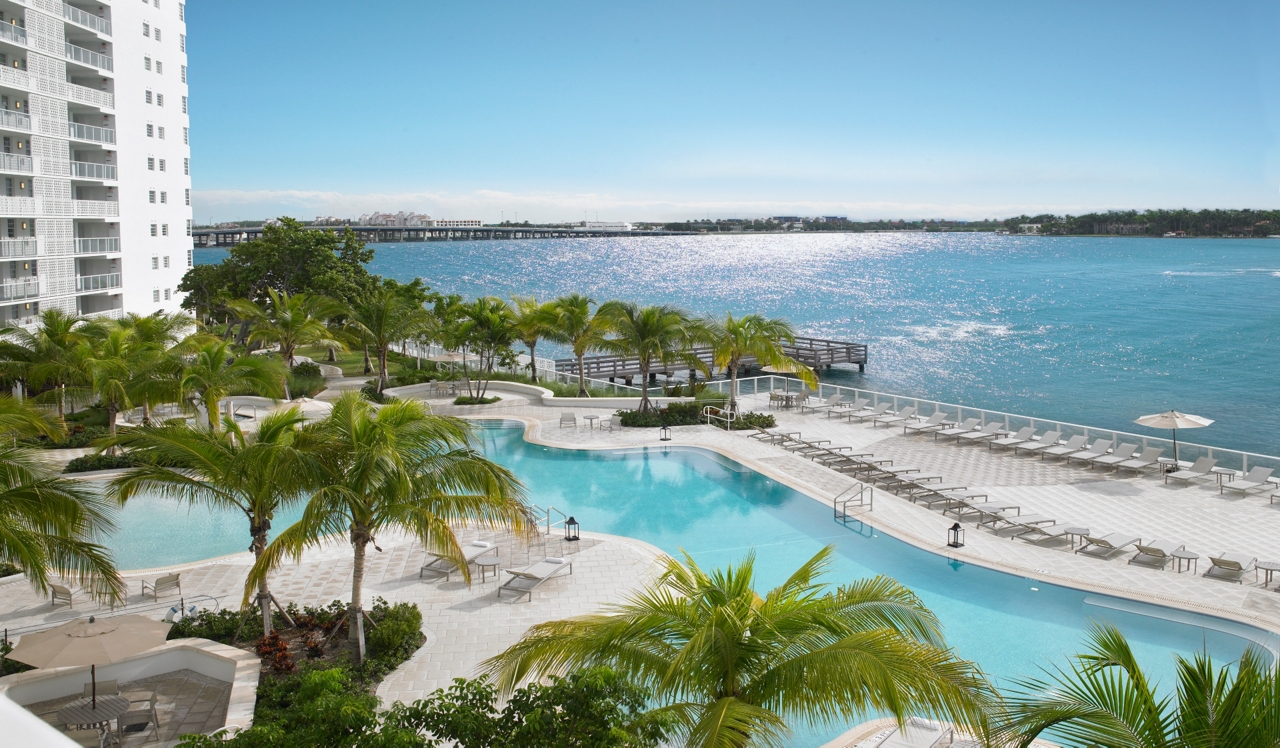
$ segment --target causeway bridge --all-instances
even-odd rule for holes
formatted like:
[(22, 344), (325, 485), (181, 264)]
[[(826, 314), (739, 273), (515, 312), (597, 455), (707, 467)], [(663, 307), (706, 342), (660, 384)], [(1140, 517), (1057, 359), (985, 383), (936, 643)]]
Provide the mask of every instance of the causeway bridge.
[[(372, 243), (528, 239), (557, 238), (582, 238), (689, 235), (695, 233), (655, 230), (610, 231), (512, 226), (450, 227), (350, 226), (306, 226), (309, 230), (341, 232), (349, 227), (361, 242)], [(192, 233), (195, 248), (227, 247), (262, 238), (263, 227), (250, 228), (226, 228), (196, 229)]]
[[(836, 364), (856, 364), (859, 371), (865, 371), (867, 360), (867, 344), (797, 336), (792, 343), (782, 343), (781, 347), (786, 355), (815, 369), (828, 368)], [(583, 366), (587, 377), (612, 381), (622, 377), (627, 384), (632, 384), (633, 378), (640, 374), (639, 359), (615, 355), (585, 356)], [(669, 377), (673, 376), (679, 367), (675, 364), (665, 364), (654, 362), (650, 372), (650, 382), (654, 382), (659, 374)], [(555, 359), (556, 371), (576, 376), (579, 372), (576, 358)], [(709, 347), (696, 347), (690, 352), (712, 369), (713, 353)], [(754, 357), (745, 357), (743, 361), (743, 369), (759, 365)], [(691, 369), (689, 377), (694, 378), (695, 374)]]

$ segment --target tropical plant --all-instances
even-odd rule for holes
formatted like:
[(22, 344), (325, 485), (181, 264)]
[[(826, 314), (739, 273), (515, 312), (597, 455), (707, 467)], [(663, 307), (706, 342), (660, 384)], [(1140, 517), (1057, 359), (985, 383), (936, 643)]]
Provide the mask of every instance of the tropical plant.
[(107, 427), (109, 436), (115, 436), (117, 415), (134, 407), (130, 395), (134, 366), (141, 363), (141, 357), (135, 349), (132, 330), (109, 322), (101, 327), (101, 335), (92, 341), (92, 353), (87, 362), (90, 378), (90, 390), (97, 397), (107, 416)]
[(638, 358), (641, 388), (640, 412), (647, 412), (651, 406), (648, 391), (650, 372), (654, 364), (669, 364), (680, 358), (694, 368), (703, 368), (703, 363), (689, 353), (695, 333), (695, 327), (688, 315), (675, 307), (664, 305), (639, 306), (631, 302), (611, 301), (600, 306), (597, 316), (603, 319), (612, 336), (601, 342), (600, 347), (617, 354)]
[(89, 377), (86, 366), (88, 338), (85, 319), (58, 309), (48, 309), (40, 313), (36, 328), (32, 331), (20, 326), (0, 329), (0, 337), (6, 338), (7, 357), (6, 367), (10, 376), (37, 390), (50, 388), (36, 397), (39, 402), (56, 402), (59, 416), (64, 416), (68, 402), (72, 405), (85, 399)]
[[(59, 477), (45, 464), (34, 459), (30, 451), (22, 447), (0, 446), (0, 560), (19, 566), (35, 589), (46, 594), (54, 576), (73, 581), (99, 600), (107, 602), (123, 600), (126, 592), (124, 583), (116, 571), (108, 551), (96, 541), (115, 529), (110, 503), (80, 482)], [(11, 437), (40, 434), (54, 438), (62, 433), (61, 421), (52, 421), (43, 413), (6, 395), (0, 395), (0, 432)]]
[(268, 288), (266, 301), (261, 306), (247, 299), (233, 300), (227, 304), (241, 319), (249, 320), (252, 325), (249, 342), (276, 344), (287, 367), (294, 367), (297, 347), (306, 346), (340, 349), (345, 347), (328, 327), (327, 322), (345, 313), (346, 307), (328, 297), (305, 293), (291, 294)]
[(787, 356), (780, 343), (793, 343), (795, 336), (789, 321), (779, 318), (767, 318), (757, 314), (746, 314), (736, 319), (730, 311), (723, 320), (706, 319), (702, 322), (703, 338), (712, 347), (714, 367), (728, 370), (730, 384), (728, 410), (737, 413), (737, 377), (744, 358), (753, 357), (760, 366), (768, 366), (782, 372), (797, 374), (805, 384), (812, 388), (817, 389), (817, 378), (809, 367)]
[(1043, 678), (1022, 679), (1007, 699), (1007, 720), (998, 733), (1009, 745), (1028, 746), (1044, 732), (1074, 744), (1117, 748), (1273, 748), (1280, 744), (1280, 672), (1265, 654), (1253, 647), (1246, 650), (1231, 674), (1231, 667), (1216, 668), (1207, 652), (1198, 653), (1190, 659), (1176, 656), (1177, 692), (1162, 694), (1140, 667), (1127, 640), (1114, 626), (1097, 624), (1089, 634), (1087, 652), (1075, 656), (1068, 669), (1054, 668)]
[(520, 483), (513, 474), (473, 449), (470, 427), (459, 419), (431, 415), (419, 401), (399, 401), (376, 409), (357, 393), (349, 392), (337, 400), (328, 418), (303, 430), (316, 439), (314, 453), (325, 468), (321, 487), (310, 494), (301, 517), (270, 543), (250, 573), (248, 585), (255, 585), (286, 558), (298, 559), (306, 548), (316, 546), (335, 533), (347, 534), (353, 549), (352, 591), (348, 616), (350, 639), (355, 642), (363, 628), (356, 625), (361, 614), (366, 550), (383, 530), (399, 527), (413, 534), (427, 550), (457, 562), (467, 582), (471, 578), (451, 524), (528, 533), (533, 526)]
[(367, 354), (369, 347), (373, 347), (377, 362), (377, 389), (380, 393), (387, 385), (387, 360), (390, 349), (396, 342), (412, 338), (423, 328), (429, 324), (429, 316), (424, 307), (392, 288), (381, 287), (353, 307), (349, 323), (360, 335), (365, 345)]
[(229, 341), (210, 340), (204, 337), (194, 337), (178, 349), (190, 353), (190, 358), (183, 370), (180, 382), (180, 390), (184, 396), (200, 403), (205, 408), (209, 430), (219, 430), (219, 411), (221, 400), (230, 395), (250, 394), (278, 399), (283, 393), (283, 366), (279, 360), (261, 356), (248, 355), (236, 356)]
[(534, 385), (538, 383), (536, 348), (538, 342), (553, 335), (556, 324), (556, 308), (553, 302), (539, 303), (535, 296), (523, 297), (515, 296), (513, 300), (515, 311), (514, 325), (518, 339), (527, 348), (530, 359), (530, 377)]
[[(480, 297), (465, 306), (465, 317), (459, 329), (459, 337), (476, 356), (478, 365), (475, 386), (473, 391), (470, 375), (467, 376), (468, 394), (472, 399), (484, 399), (487, 388), (488, 378), (494, 370), (497, 359), (509, 350), (516, 338), (515, 318), (506, 303), (495, 297)], [(468, 372), (467, 360), (463, 360), (464, 375)]]
[[(226, 430), (221, 433), (178, 425), (134, 428), (118, 436), (113, 443), (128, 448), (130, 457), (142, 464), (110, 482), (112, 493), (123, 505), (138, 494), (153, 493), (194, 505), (239, 511), (246, 517), (254, 557), (261, 557), (276, 513), (303, 498), (305, 490), (318, 485), (322, 472), (298, 427), (306, 421), (299, 408), (291, 407), (285, 410), (273, 412), (262, 418), (256, 431), (246, 434), (234, 420), (228, 420)], [(266, 575), (258, 581), (256, 602), (260, 606), (264, 632), (271, 633), (271, 596)]]
[(574, 293), (561, 297), (551, 302), (555, 317), (555, 322), (550, 333), (546, 337), (556, 342), (570, 345), (577, 360), (579, 385), (578, 397), (587, 397), (587, 393), (584, 360), (586, 353), (600, 348), (609, 331), (607, 321), (597, 313), (593, 315), (591, 307), (595, 302), (589, 297)]
[(173, 348), (194, 325), (194, 320), (181, 313), (156, 312), (150, 315), (127, 314), (117, 323), (120, 327), (130, 331), (133, 354), (128, 392), (131, 401), (141, 404), (143, 423), (151, 423), (151, 406), (163, 403), (177, 402), (181, 399), (180, 382), (183, 363), (180, 357), (174, 354)]
[(511, 648), (481, 665), (507, 694), (519, 683), (598, 666), (612, 667), (632, 683), (652, 690), (656, 710), (675, 719), (688, 746), (781, 745), (793, 720), (833, 724), (877, 710), (902, 719), (911, 714), (940, 717), (982, 733), (985, 713), (996, 696), (976, 665), (957, 658), (945, 644), (936, 618), (911, 592), (891, 579), (876, 576), (831, 591), (814, 580), (828, 567), (834, 549), (826, 547), (763, 597), (754, 591), (754, 556), (728, 569), (706, 573), (687, 554), (684, 564), (669, 558), (661, 578), (601, 613), (535, 625)]

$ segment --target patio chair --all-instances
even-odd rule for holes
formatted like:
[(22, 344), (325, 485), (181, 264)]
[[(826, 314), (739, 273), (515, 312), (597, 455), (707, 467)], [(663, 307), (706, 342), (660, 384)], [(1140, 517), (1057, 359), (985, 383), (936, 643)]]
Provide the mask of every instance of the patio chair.
[(1170, 478), (1188, 483), (1198, 479), (1204, 478), (1209, 476), (1217, 461), (1216, 459), (1205, 456), (1197, 459), (1190, 468), (1177, 470), (1173, 472), (1165, 474), (1165, 483), (1167, 484)]
[(979, 430), (957, 435), (956, 440), (958, 445), (961, 439), (968, 443), (974, 443), (989, 439), (993, 439), (1005, 432), (1002, 424), (998, 422), (992, 422), (987, 424)]
[(887, 425), (907, 422), (912, 420), (917, 410), (917, 406), (908, 406), (903, 408), (895, 414), (885, 414), (872, 420), (873, 428), (878, 424), (883, 424)]
[(179, 573), (175, 573), (157, 578), (153, 583), (149, 583), (145, 580), (142, 581), (142, 595), (144, 596), (150, 592), (157, 602), (160, 595), (176, 590), (181, 596), (182, 592)]
[(886, 402), (875, 406), (875, 407), (847, 414), (851, 422), (855, 417), (860, 421), (864, 421), (869, 418), (878, 418), (888, 411), (893, 403)]
[(1270, 480), (1271, 475), (1275, 468), (1261, 467), (1254, 467), (1240, 480), (1231, 481), (1220, 486), (1220, 495), (1225, 490), (1239, 491), (1243, 495), (1247, 495), (1249, 491), (1274, 487)]
[[(111, 680), (98, 680), (96, 683), (96, 692), (97, 696), (110, 696), (119, 694), (120, 692), (117, 680), (113, 679)], [(91, 698), (94, 694), (95, 687), (93, 682), (83, 683), (83, 698)]]
[[(448, 558), (441, 554), (434, 552), (428, 552), (433, 559), (421, 567), (419, 576), (421, 580), (424, 573), (443, 574), (449, 580), (453, 571), (460, 568), (453, 559)], [(477, 558), (481, 556), (495, 551), (495, 545), (489, 542), (481, 541), (474, 541), (461, 547), (464, 559), (464, 564), (469, 564)]]
[(1172, 541), (1156, 538), (1144, 544), (1140, 542), (1136, 544), (1137, 552), (1128, 562), (1128, 564), (1138, 564), (1163, 569), (1172, 558), (1172, 552), (1185, 549), (1185, 544), (1176, 541)]
[(559, 423), (560, 428), (564, 428), (568, 426), (575, 428), (577, 427), (577, 419), (575, 414), (571, 412), (562, 412)]
[(63, 733), (67, 738), (71, 740), (76, 744), (85, 748), (103, 748), (106, 744), (107, 738), (106, 734), (96, 729), (71, 729)]
[(1158, 447), (1146, 447), (1137, 458), (1122, 461), (1116, 464), (1117, 472), (1121, 469), (1127, 469), (1141, 472), (1159, 465), (1158, 459), (1163, 453), (1165, 449)]
[(1256, 565), (1256, 558), (1243, 553), (1225, 552), (1218, 557), (1208, 557), (1211, 563), (1210, 568), (1201, 576), (1242, 584), (1244, 574)]
[(146, 731), (146, 726), (150, 725), (155, 740), (159, 741), (158, 724), (158, 718), (155, 693), (153, 691), (151, 697), (134, 709), (132, 701), (130, 709), (117, 718), (117, 736), (122, 743), (126, 733), (141, 733)]
[(1107, 455), (1110, 451), (1114, 441), (1109, 439), (1097, 439), (1091, 446), (1086, 449), (1069, 454), (1065, 456), (1068, 466), (1073, 459), (1087, 463), (1094, 459)]
[(785, 393), (774, 391), (769, 391), (769, 407), (775, 410), (786, 405), (787, 401), (787, 397)]
[(1021, 428), (1017, 433), (1000, 437), (987, 442), (990, 451), (995, 447), (1006, 448), (1010, 448), (1033, 440), (1035, 435), (1035, 428), (1030, 426)]
[(878, 744), (877, 748), (939, 748), (953, 744), (953, 728), (945, 723), (935, 722), (914, 717), (908, 717), (902, 728), (896, 728)]
[(1131, 458), (1133, 454), (1137, 449), (1139, 445), (1128, 443), (1118, 445), (1112, 453), (1095, 458), (1091, 462), (1090, 469), (1092, 470), (1094, 466), (1100, 465), (1110, 467), (1115, 467)]
[(976, 428), (981, 421), (981, 418), (968, 418), (957, 426), (940, 430), (934, 432), (935, 442), (939, 436), (950, 437), (959, 437), (959, 435), (972, 431)]
[(1093, 555), (1104, 558), (1121, 551), (1130, 546), (1141, 542), (1141, 538), (1129, 536), (1119, 533), (1110, 533), (1106, 535), (1097, 537), (1086, 535), (1080, 548), (1075, 551), (1077, 554), (1095, 549), (1101, 549), (1101, 553), (1089, 553)]
[(1087, 441), (1087, 437), (1083, 435), (1077, 435), (1071, 437), (1065, 442), (1059, 445), (1049, 447), (1040, 451), (1042, 460), (1049, 456), (1062, 457), (1080, 451), (1085, 445)]
[(803, 404), (799, 407), (802, 414), (807, 411), (811, 412), (815, 412), (832, 409), (843, 399), (843, 394), (837, 393), (832, 395), (825, 400), (818, 404)]
[(56, 584), (50, 584), (51, 594), (51, 603), (55, 608), (59, 602), (65, 602), (69, 607), (73, 607), (73, 598), (71, 590), (67, 587)]
[(599, 429), (603, 431), (606, 430), (610, 432), (614, 430), (614, 416), (604, 416), (599, 421)]
[(1037, 440), (1029, 440), (1025, 444), (1014, 445), (1013, 449), (1016, 456), (1019, 450), (1030, 453), (1037, 453), (1055, 446), (1061, 435), (1061, 431), (1048, 431)]
[(935, 411), (928, 419), (914, 423), (903, 423), (904, 435), (909, 431), (913, 431), (917, 433), (924, 433), (945, 428), (950, 423), (946, 420), (946, 414), (941, 411)]
[(504, 592), (510, 592), (518, 596), (527, 595), (532, 599), (532, 593), (539, 586), (566, 569), (572, 574), (572, 562), (562, 558), (548, 557), (540, 561), (520, 569), (509, 569), (503, 570), (512, 577), (501, 584), (498, 591), (499, 599)]
[(834, 417), (842, 417), (852, 412), (856, 412), (865, 409), (870, 401), (866, 398), (858, 398), (851, 402), (841, 402), (826, 412), (828, 418)]

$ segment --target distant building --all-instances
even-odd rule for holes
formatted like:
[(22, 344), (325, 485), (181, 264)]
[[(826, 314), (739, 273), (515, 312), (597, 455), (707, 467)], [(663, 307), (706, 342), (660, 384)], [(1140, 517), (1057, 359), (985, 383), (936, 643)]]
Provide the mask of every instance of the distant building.
[(481, 220), (453, 220), (437, 219), (425, 225), (433, 226), (439, 228), (476, 228), (484, 226)]
[(351, 222), (347, 219), (342, 219), (332, 216), (317, 216), (311, 225), (322, 226), (339, 226), (349, 224)]
[(1029, 223), (1025, 224), (1020, 224), (1019, 229), (1020, 233), (1029, 234), (1038, 234), (1042, 224), (1034, 223)]
[(359, 224), (365, 226), (413, 227), (428, 227), (436, 225), (429, 215), (400, 211), (395, 214), (377, 212), (363, 215), (358, 220)]
[(626, 222), (592, 221), (586, 221), (580, 230), (593, 231), (630, 231), (634, 230), (634, 225), (630, 223)]

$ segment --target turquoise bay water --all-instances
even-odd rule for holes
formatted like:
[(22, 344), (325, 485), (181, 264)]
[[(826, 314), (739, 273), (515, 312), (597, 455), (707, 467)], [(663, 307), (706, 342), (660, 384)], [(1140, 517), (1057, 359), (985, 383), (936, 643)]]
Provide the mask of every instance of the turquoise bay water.
[[(678, 304), (699, 313), (757, 312), (790, 318), (802, 333), (869, 342), (871, 362), (866, 374), (838, 371), (829, 379), (882, 391), (1162, 436), (1130, 424), (1137, 416), (1174, 408), (1216, 419), (1214, 426), (1181, 436), (1195, 442), (1280, 455), (1280, 419), (1275, 404), (1280, 391), (1280, 240), (1000, 237), (987, 234), (805, 234), (378, 244), (371, 271), (406, 281), (419, 276), (436, 289), (466, 296), (532, 294), (546, 299), (572, 290), (609, 298)], [(221, 260), (223, 250), (196, 251), (201, 262)]]

